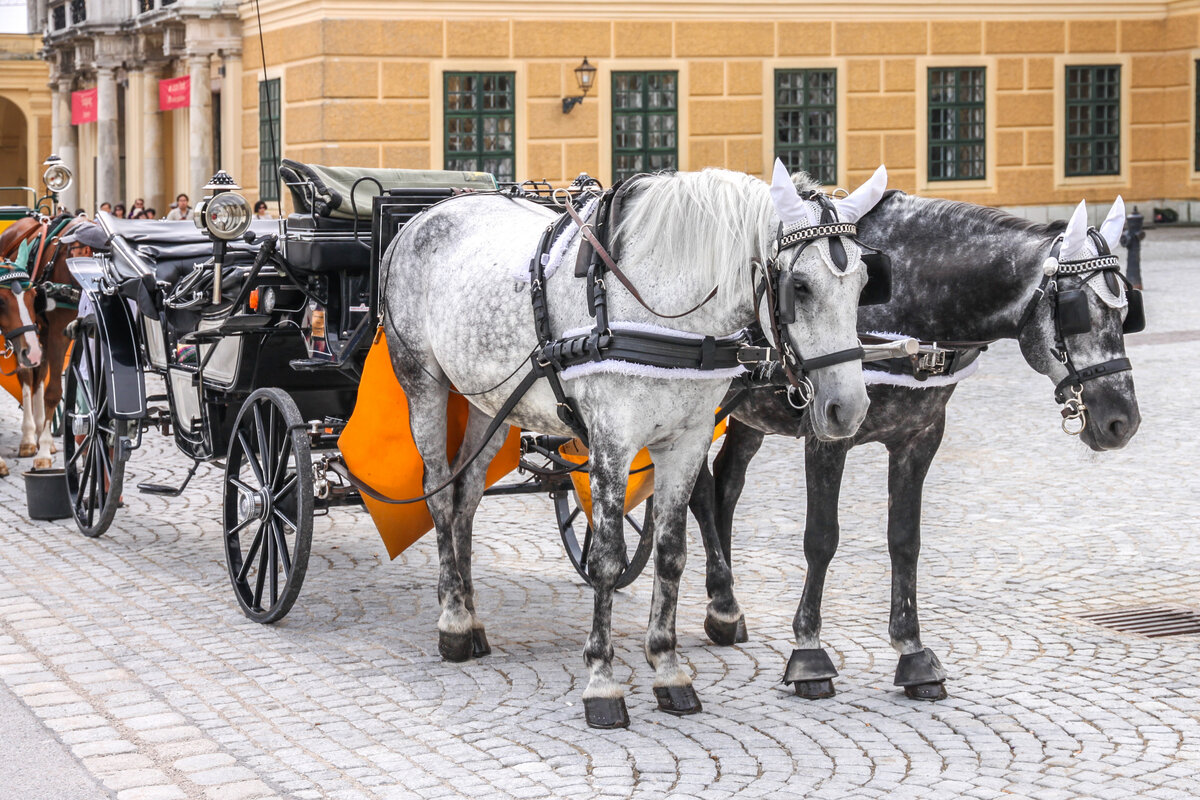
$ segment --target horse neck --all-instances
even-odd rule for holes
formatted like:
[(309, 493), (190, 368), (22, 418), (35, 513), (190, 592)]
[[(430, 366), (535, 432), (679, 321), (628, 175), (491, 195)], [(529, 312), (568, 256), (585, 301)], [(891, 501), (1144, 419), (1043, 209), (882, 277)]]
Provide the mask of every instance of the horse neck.
[(1015, 218), (1003, 219), (983, 207), (960, 208), (962, 204), (929, 205), (901, 195), (886, 199), (858, 223), (863, 242), (879, 247), (891, 257), (893, 268), (893, 295), (888, 304), (863, 308), (860, 313), (860, 329), (896, 332), (931, 340), (966, 341), (1014, 338), (1022, 315), (1042, 277), (1041, 266), (1055, 237), (1047, 228), (1025, 223)]
[(11, 260), (16, 254), (20, 244), (28, 239), (40, 229), (40, 221), (30, 216), (16, 221), (0, 235), (0, 259)]

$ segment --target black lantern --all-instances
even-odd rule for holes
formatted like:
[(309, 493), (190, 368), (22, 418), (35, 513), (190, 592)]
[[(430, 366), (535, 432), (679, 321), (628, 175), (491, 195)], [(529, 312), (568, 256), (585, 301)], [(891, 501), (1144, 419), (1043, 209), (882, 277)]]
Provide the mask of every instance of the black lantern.
[(569, 113), (575, 105), (581, 103), (594, 84), (595, 76), (597, 71), (596, 67), (590, 64), (585, 56), (581, 64), (574, 69), (577, 85), (582, 93), (581, 95), (563, 98), (563, 114)]

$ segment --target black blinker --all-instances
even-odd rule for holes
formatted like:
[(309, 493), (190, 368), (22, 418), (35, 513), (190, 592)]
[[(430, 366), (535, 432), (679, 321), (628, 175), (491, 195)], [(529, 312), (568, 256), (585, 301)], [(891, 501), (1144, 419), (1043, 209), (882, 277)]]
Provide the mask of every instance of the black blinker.
[(784, 325), (794, 324), (796, 320), (796, 295), (794, 277), (791, 271), (784, 271), (779, 274), (778, 283), (777, 310), (779, 322)]
[(881, 252), (863, 254), (862, 259), (866, 266), (868, 279), (861, 293), (859, 302), (859, 306), (881, 305), (890, 301), (892, 293), (892, 273), (890, 257)]
[(1145, 327), (1145, 318), (1142, 291), (1132, 288), (1127, 290), (1127, 297), (1128, 305), (1126, 317), (1123, 324), (1122, 331), (1126, 334), (1142, 332)]
[(1088, 333), (1091, 329), (1091, 322), (1089, 308), (1086, 295), (1082, 289), (1070, 289), (1058, 291), (1057, 308), (1058, 324), (1060, 332), (1064, 336)]

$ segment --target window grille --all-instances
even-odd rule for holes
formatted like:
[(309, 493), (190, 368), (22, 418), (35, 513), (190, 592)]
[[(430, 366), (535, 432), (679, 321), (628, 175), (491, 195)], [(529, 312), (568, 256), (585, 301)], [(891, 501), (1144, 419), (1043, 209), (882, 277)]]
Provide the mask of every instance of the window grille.
[(278, 200), (280, 195), (280, 181), (278, 171), (281, 146), (281, 133), (280, 80), (278, 78), (259, 82), (259, 199), (271, 201)]
[(935, 181), (983, 179), (986, 175), (986, 112), (985, 69), (981, 67), (966, 68), (930, 68), (928, 74), (928, 181)]
[(837, 180), (837, 112), (836, 69), (799, 69), (795, 70), (775, 70), (775, 154), (791, 172), (804, 171), (824, 185), (835, 185)]
[(1066, 158), (1065, 171), (1067, 176), (1115, 175), (1120, 173), (1120, 65), (1102, 65), (1098, 66), (1067, 66), (1066, 71)]
[(515, 74), (511, 72), (453, 72), (444, 74), (444, 167), (448, 169), (491, 173), (499, 181), (515, 181)]
[(612, 72), (612, 113), (613, 181), (618, 181), (638, 173), (678, 169), (677, 98), (677, 72), (673, 71)]

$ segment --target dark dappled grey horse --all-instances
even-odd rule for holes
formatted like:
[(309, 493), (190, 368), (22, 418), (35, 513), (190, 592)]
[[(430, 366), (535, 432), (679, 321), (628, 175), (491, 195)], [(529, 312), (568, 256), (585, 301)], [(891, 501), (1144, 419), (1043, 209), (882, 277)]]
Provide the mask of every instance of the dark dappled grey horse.
[[(1138, 430), (1140, 415), (1124, 350), (1123, 328), (1141, 329), (1141, 295), (1128, 293), (1115, 258), (1104, 258), (1117, 244), (1124, 222), (1124, 207), (1119, 197), (1098, 233), (1089, 230), (1083, 202), (1067, 224), (1037, 225), (988, 207), (890, 193), (858, 223), (862, 243), (885, 250), (894, 265), (891, 302), (859, 309), (860, 331), (908, 335), (954, 348), (958, 367), (968, 366), (987, 341), (1015, 337), (1028, 364), (1058, 385), (1068, 376), (1068, 364), (1081, 375), (1100, 364), (1104, 374), (1070, 385), (1056, 387), (1066, 411), (1085, 425), (1079, 436), (1095, 452), (1123, 447)], [(874, 371), (867, 365), (870, 410), (856, 436), (828, 444), (813, 439), (809, 420), (772, 389), (756, 389), (736, 410), (711, 472), (703, 468), (690, 504), (704, 535), (710, 603), (704, 629), (718, 645), (745, 640), (744, 620), (732, 591), (730, 547), (734, 513), (750, 461), (767, 433), (804, 437), (807, 500), (804, 548), (808, 568), (801, 600), (793, 624), (796, 646), (784, 677), (802, 697), (832, 696), (836, 669), (820, 643), (820, 609), (826, 573), (839, 541), (838, 502), (846, 455), (850, 448), (874, 441), (889, 449), (888, 543), (892, 566), (890, 639), (900, 655), (895, 681), (911, 698), (945, 698), (945, 672), (934, 654), (921, 644), (917, 614), (916, 583), (923, 481), (943, 437), (946, 405), (964, 371), (919, 382), (913, 377)]]
[[(557, 216), (546, 208), (502, 195), (467, 195), (439, 204), (409, 222), (384, 256), (385, 329), (395, 373), (408, 398), (413, 435), (425, 466), (424, 483), (427, 493), (445, 483), (482, 444), (490, 421), (531, 369), (530, 356), (540, 349), (526, 276), (540, 237)], [(675, 617), (679, 579), (684, 563), (687, 501), (711, 441), (713, 413), (727, 391), (732, 374), (674, 375), (607, 360), (561, 376), (590, 437), (590, 470), (595, 537), (588, 563), (595, 591), (593, 625), (583, 653), (591, 675), (584, 694), (585, 716), (596, 727), (628, 725), (622, 689), (612, 674), (611, 606), (622, 546), (623, 501), (631, 460), (646, 447), (654, 460), (656, 573), (645, 647), (660, 708), (676, 715), (701, 710), (676, 651)], [(710, 170), (639, 177), (625, 200), (616, 234), (621, 266), (649, 306), (671, 315), (692, 307), (716, 286), (716, 296), (693, 312), (670, 322), (674, 330), (711, 336), (732, 335), (769, 313), (754, 300), (752, 262), (770, 259), (781, 224), (817, 226), (823, 206), (800, 198), (784, 172), (772, 186), (739, 172)], [(488, 652), (482, 625), (476, 617), (471, 569), (472, 520), (482, 493), (485, 467), (504, 437), (493, 436), (476, 461), (427, 502), (437, 529), (440, 566), (439, 648), (444, 658), (459, 661)], [(867, 276), (858, 244), (846, 236), (780, 252), (777, 265), (792, 272), (811, 290), (796, 299), (796, 321), (785, 328), (791, 347), (805, 354), (831, 353), (857, 346), (856, 307)], [(812, 429), (817, 437), (830, 440), (852, 436), (866, 411), (867, 399), (859, 361), (813, 371)], [(553, 336), (592, 328), (582, 281), (567, 267), (548, 274), (544, 287)], [(569, 437), (574, 431), (559, 418), (556, 399), (546, 379), (538, 379), (507, 419), (525, 429)], [(662, 320), (613, 279), (607, 288), (611, 324), (661, 330)], [(452, 465), (446, 458), (446, 404), (449, 384), (468, 394), (472, 406), (466, 439)], [(877, 202), (887, 183), (882, 167), (873, 179), (835, 206), (843, 221), (854, 222)], [(575, 264), (578, 238), (559, 253), (557, 263)], [(835, 242), (848, 258), (836, 269), (828, 254)]]

